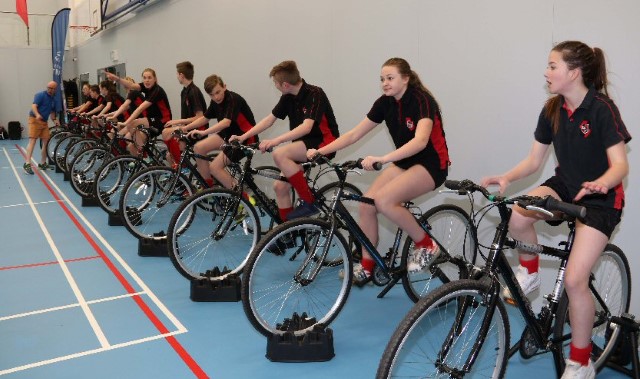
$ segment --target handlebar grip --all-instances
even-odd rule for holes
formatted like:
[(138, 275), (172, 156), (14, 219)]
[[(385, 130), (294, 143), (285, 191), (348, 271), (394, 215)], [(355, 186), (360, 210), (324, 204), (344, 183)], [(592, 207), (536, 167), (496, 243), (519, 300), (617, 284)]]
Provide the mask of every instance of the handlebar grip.
[[(377, 171), (379, 171), (382, 169), (383, 165), (379, 162), (375, 162), (373, 165), (373, 169)], [(362, 164), (363, 158), (359, 158), (356, 162), (356, 167), (360, 169), (363, 169)]]
[(585, 218), (587, 210), (584, 206), (563, 202), (554, 198), (550, 196), (546, 199), (546, 204), (545, 208), (552, 211), (560, 211), (568, 215), (579, 218)]
[(453, 180), (445, 180), (444, 184), (446, 188), (453, 190), (460, 190), (461, 186), (461, 181)]

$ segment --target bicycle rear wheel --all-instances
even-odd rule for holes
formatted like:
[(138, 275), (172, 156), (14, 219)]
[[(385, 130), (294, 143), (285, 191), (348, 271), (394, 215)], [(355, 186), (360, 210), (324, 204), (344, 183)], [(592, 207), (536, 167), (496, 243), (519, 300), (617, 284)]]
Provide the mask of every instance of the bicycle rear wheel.
[[(252, 325), (262, 334), (268, 337), (290, 331), (300, 336), (318, 324), (329, 325), (336, 317), (347, 299), (351, 286), (352, 265), (346, 242), (340, 233), (336, 233), (329, 239), (330, 224), (322, 220), (310, 218), (301, 218), (279, 225), (263, 237), (250, 255), (244, 270), (241, 290), (244, 311)], [(345, 274), (341, 280), (338, 275), (340, 270), (344, 270)], [(327, 253), (323, 260), (321, 255), (326, 247)]]
[(46, 152), (48, 158), (50, 162), (55, 162), (55, 150), (61, 140), (73, 134), (73, 133), (66, 131), (59, 131), (51, 136), (48, 142)]
[(168, 229), (168, 237), (169, 257), (179, 273), (189, 280), (208, 278), (220, 281), (230, 274), (238, 274), (243, 268), (249, 254), (260, 238), (260, 225), (257, 213), (252, 205), (243, 198), (237, 199), (238, 194), (230, 190), (214, 188), (196, 194), (184, 201), (173, 216)]
[[(592, 333), (592, 353), (591, 358), (597, 372), (603, 368), (609, 356), (613, 353), (618, 336), (621, 331), (619, 326), (613, 327), (610, 323), (611, 316), (619, 316), (623, 313), (628, 312), (631, 295), (631, 281), (629, 264), (621, 249), (614, 245), (608, 244), (592, 271), (592, 279), (590, 285), (597, 295), (594, 299), (596, 311)], [(570, 333), (569, 309), (570, 305), (566, 292), (564, 292), (558, 306), (553, 334), (555, 338), (560, 338)], [(554, 357), (557, 367), (564, 369), (565, 359), (569, 358), (569, 341), (565, 341), (563, 348), (554, 350)], [(603, 301), (598, 301), (598, 297)]]
[(184, 200), (193, 194), (193, 190), (189, 181), (184, 175), (177, 173), (168, 167), (160, 166), (153, 166), (140, 171), (131, 177), (124, 187), (120, 201), (120, 210), (125, 226), (130, 233), (138, 238), (165, 238), (169, 224), (173, 215)]
[[(377, 371), (376, 379), (417, 377), (422, 378), (448, 378), (453, 377), (478, 378), (502, 378), (505, 372), (509, 346), (509, 324), (506, 311), (502, 300), (498, 298), (492, 316), (488, 320), (490, 308), (485, 300), (490, 289), (488, 285), (478, 281), (465, 279), (446, 284), (436, 289), (416, 304), (401, 322), (391, 338), (385, 350)], [(472, 351), (472, 347), (480, 341), (479, 333), (485, 317), (489, 323), (486, 336), (472, 366), (464, 373), (464, 367)]]
[(95, 195), (95, 186), (96, 174), (99, 169), (107, 161), (113, 158), (113, 155), (107, 148), (99, 146), (94, 146), (84, 150), (77, 155), (71, 164), (69, 169), (71, 185), (75, 192), (84, 197), (91, 197)]
[[(448, 254), (442, 253), (438, 261), (421, 271), (415, 272), (408, 272), (402, 279), (404, 289), (411, 300), (416, 302), (434, 288), (444, 283), (466, 277), (466, 267), (455, 264), (450, 258), (459, 256), (467, 263), (475, 263), (477, 249), (475, 228), (471, 222), (468, 214), (460, 207), (444, 203), (429, 210), (419, 220), (420, 224), (428, 228), (433, 238)], [(402, 249), (401, 262), (402, 267), (406, 267), (408, 257), (410, 252), (415, 248), (414, 242), (408, 237)]]

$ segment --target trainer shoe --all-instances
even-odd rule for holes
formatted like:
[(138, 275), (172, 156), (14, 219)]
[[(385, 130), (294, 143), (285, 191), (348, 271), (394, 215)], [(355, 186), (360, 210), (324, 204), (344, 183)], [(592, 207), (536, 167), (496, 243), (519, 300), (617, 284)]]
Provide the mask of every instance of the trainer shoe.
[(561, 378), (562, 379), (595, 379), (595, 370), (590, 359), (587, 366), (580, 365), (580, 363), (567, 358), (565, 370)]
[(301, 204), (291, 211), (287, 217), (287, 220), (292, 220), (298, 218), (311, 216), (319, 212), (321, 210), (313, 203), (308, 203), (302, 200), (301, 199)]
[[(541, 282), (540, 277), (538, 272), (529, 275), (528, 269), (520, 265), (519, 265), (516, 271), (516, 278), (525, 296), (532, 292), (540, 287)], [(503, 296), (508, 303), (512, 303), (513, 301), (512, 295), (506, 286), (503, 290)]]
[(440, 252), (439, 246), (434, 242), (432, 240), (432, 245), (429, 247), (416, 247), (409, 255), (407, 265), (407, 270), (410, 272), (417, 272), (422, 270), (426, 268), (439, 256)]
[[(373, 284), (371, 280), (372, 280), (372, 274), (366, 271), (363, 267), (361, 263), (355, 263), (353, 266), (353, 270), (352, 283), (357, 286), (361, 287), (369, 283)], [(341, 269), (338, 274), (340, 279), (344, 279), (344, 270)]]
[(50, 166), (45, 162), (44, 164), (40, 163), (37, 165), (40, 170), (48, 170)]
[(34, 175), (34, 173), (33, 171), (30, 163), (25, 163), (23, 166), (23, 168), (24, 172), (30, 175)]
[(296, 238), (301, 235), (302, 231), (293, 231), (288, 233), (281, 236), (274, 244), (270, 245), (266, 250), (273, 254), (278, 256), (285, 255), (286, 249), (295, 247), (297, 246), (296, 242)]

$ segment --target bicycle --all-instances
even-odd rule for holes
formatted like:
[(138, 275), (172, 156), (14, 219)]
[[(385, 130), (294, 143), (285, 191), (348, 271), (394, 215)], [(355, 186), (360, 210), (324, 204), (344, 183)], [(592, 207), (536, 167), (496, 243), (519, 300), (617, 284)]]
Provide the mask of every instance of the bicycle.
[[(571, 337), (568, 313), (570, 304), (563, 286), (565, 269), (575, 233), (575, 218), (584, 216), (585, 209), (577, 205), (560, 202), (552, 197), (539, 198), (525, 195), (508, 198), (490, 194), (485, 188), (466, 180), (461, 182), (446, 181), (445, 186), (462, 194), (481, 193), (499, 211), (500, 219), (484, 267), (470, 269), (470, 278), (448, 283), (438, 288), (414, 306), (399, 325), (388, 343), (377, 372), (377, 378), (390, 378), (416, 374), (422, 377), (483, 377), (502, 378), (505, 372), (507, 358), (517, 352), (525, 359), (548, 352), (552, 353), (558, 377), (562, 374), (569, 351), (568, 341)], [(629, 265), (622, 251), (614, 245), (608, 244), (593, 271), (589, 286), (595, 298), (596, 308), (592, 340), (593, 348), (592, 359), (597, 370), (601, 369), (614, 348), (620, 329), (611, 322), (612, 317), (626, 312), (629, 306), (631, 289)], [(503, 251), (508, 248), (515, 248), (559, 258), (560, 264), (552, 293), (544, 298), (548, 302), (537, 315), (532, 311), (530, 302), (523, 293)], [(561, 243), (562, 248), (526, 243), (507, 237), (512, 204), (553, 216), (552, 211), (563, 211), (569, 230), (566, 241)], [(520, 339), (510, 348), (509, 320), (501, 296), (500, 276), (512, 295), (518, 310), (525, 320), (526, 327)]]
[[(222, 145), (232, 154), (240, 153), (245, 157), (237, 175), (238, 184), (234, 189), (212, 188), (196, 194), (182, 203), (173, 216), (169, 225), (167, 244), (171, 260), (180, 274), (191, 280), (202, 279), (223, 280), (230, 275), (238, 275), (242, 271), (248, 255), (262, 236), (263, 228), (271, 229), (275, 223), (282, 223), (274, 194), (265, 194), (266, 189), (272, 187), (265, 183), (256, 183), (256, 179), (262, 178), (286, 181), (277, 168), (269, 166), (252, 167), (252, 161), (258, 144), (244, 146), (236, 143)], [(335, 184), (330, 182), (317, 190), (313, 189), (326, 171), (319, 171), (315, 177), (310, 179), (312, 163), (302, 163), (303, 170), (310, 181), (312, 189), (321, 202), (334, 190)], [(351, 193), (361, 194), (360, 190), (355, 186), (349, 184), (348, 189)], [(255, 204), (243, 196), (248, 190), (252, 193)]]
[[(413, 243), (410, 238), (406, 239), (400, 255), (398, 255), (403, 232), (398, 228), (392, 247), (383, 257), (364, 234), (345, 206), (346, 201), (373, 203), (372, 199), (345, 190), (348, 173), (361, 166), (359, 160), (336, 164), (322, 156), (323, 162), (333, 169), (339, 178), (337, 188), (330, 204), (324, 212), (324, 217), (295, 219), (276, 227), (263, 238), (251, 253), (245, 266), (241, 291), (243, 307), (249, 320), (256, 330), (267, 337), (288, 332), (299, 336), (319, 325), (327, 326), (337, 317), (351, 290), (353, 253), (340, 229), (344, 230), (371, 254), (376, 264), (372, 279), (375, 284), (385, 287), (378, 297), (383, 297), (400, 279), (408, 296), (415, 301), (426, 293), (433, 284), (448, 281), (466, 275), (467, 261), (473, 262), (475, 258), (475, 230), (467, 214), (461, 208), (453, 206), (442, 206), (422, 215), (414, 214), (420, 224), (439, 246), (442, 252), (427, 270), (414, 273), (407, 273), (406, 265)], [(404, 206), (416, 212), (420, 209), (408, 201)], [(301, 318), (305, 321), (300, 324), (289, 322)], [(431, 219), (437, 224), (432, 226)]]
[[(138, 147), (140, 154), (137, 156), (130, 155), (126, 152), (107, 161), (96, 171), (94, 185), (92, 192), (98, 200), (99, 206), (111, 216), (115, 216), (119, 214), (119, 209), (118, 207), (123, 187), (133, 174), (151, 165), (157, 166), (164, 164), (166, 150), (163, 142), (157, 141), (156, 136), (160, 133), (153, 128), (148, 129), (143, 127), (138, 127), (139, 131), (146, 134), (147, 138), (143, 146)], [(113, 140), (129, 142), (133, 143), (134, 141), (116, 134)]]

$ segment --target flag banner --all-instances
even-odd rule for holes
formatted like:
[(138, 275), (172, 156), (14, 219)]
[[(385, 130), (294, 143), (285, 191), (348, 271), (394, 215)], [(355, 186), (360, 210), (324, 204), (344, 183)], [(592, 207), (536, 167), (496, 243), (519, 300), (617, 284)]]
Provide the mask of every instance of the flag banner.
[(62, 84), (63, 62), (69, 19), (70, 8), (62, 8), (55, 16), (53, 20), (51, 33), (52, 39), (52, 53), (53, 81), (59, 84), (55, 95), (56, 113), (57, 113), (63, 110), (63, 89)]
[(16, 12), (22, 19), (28, 28), (29, 27), (28, 16), (27, 4), (26, 0), (16, 0)]

